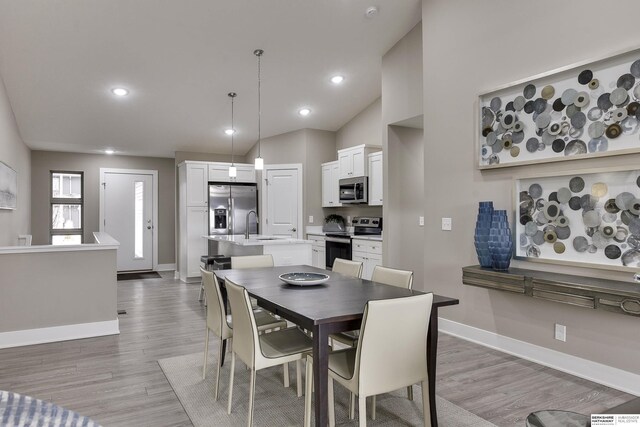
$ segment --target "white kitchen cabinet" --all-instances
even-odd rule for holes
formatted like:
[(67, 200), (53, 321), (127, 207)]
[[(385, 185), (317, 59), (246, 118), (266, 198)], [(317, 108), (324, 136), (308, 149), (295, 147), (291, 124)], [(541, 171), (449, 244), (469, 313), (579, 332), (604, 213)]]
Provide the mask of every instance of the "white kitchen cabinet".
[(229, 168), (232, 163), (226, 163), (216, 162), (214, 163), (209, 163), (208, 170), (208, 180), (214, 182), (239, 182), (252, 183), (256, 182), (256, 175), (254, 165), (248, 164), (235, 164), (237, 171), (237, 176), (234, 178), (229, 177)]
[(312, 241), (312, 266), (323, 269), (326, 268), (326, 258), (325, 241), (325, 237), (320, 235), (308, 235), (307, 239)]
[(368, 155), (368, 168), (369, 172), (368, 189), (368, 195), (369, 199), (368, 204), (371, 205), (379, 206), (383, 205), (383, 154), (381, 150), (380, 152), (372, 153)]
[(339, 207), (343, 205), (339, 201), (339, 189), (340, 169), (338, 160), (322, 164), (322, 207)]
[(362, 278), (367, 280), (371, 279), (374, 267), (377, 265), (382, 265), (382, 241), (375, 241), (353, 238), (352, 241), (352, 260), (364, 263), (363, 264), (363, 269)]
[(207, 245), (207, 241), (203, 236), (208, 234), (208, 208), (187, 207), (187, 226), (186, 228), (187, 234), (186, 238), (187, 242), (186, 253), (187, 271), (187, 277), (200, 277), (200, 257), (207, 254), (208, 250)]
[(185, 162), (184, 166), (186, 169), (186, 206), (208, 206), (208, 197), (207, 193), (208, 189), (208, 165), (205, 163), (191, 163)]
[(338, 151), (338, 160), (340, 171), (339, 179), (364, 176), (368, 176), (368, 154), (380, 149), (379, 147), (368, 146), (363, 144), (361, 145), (344, 149)]

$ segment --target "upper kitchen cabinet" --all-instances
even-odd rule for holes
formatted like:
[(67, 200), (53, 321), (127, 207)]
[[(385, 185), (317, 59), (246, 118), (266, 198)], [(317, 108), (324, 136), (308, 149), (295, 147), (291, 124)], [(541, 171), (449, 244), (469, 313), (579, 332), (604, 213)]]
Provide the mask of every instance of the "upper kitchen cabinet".
[(203, 162), (185, 162), (178, 167), (182, 169), (185, 178), (181, 183), (185, 192), (186, 206), (202, 207), (207, 206), (208, 202), (207, 190), (208, 188), (208, 164)]
[(208, 174), (208, 180), (214, 182), (235, 182), (256, 183), (256, 175), (254, 166), (249, 164), (235, 164), (237, 171), (237, 176), (234, 178), (229, 177), (229, 172), (230, 163), (209, 163)]
[(368, 154), (368, 167), (369, 175), (368, 186), (369, 198), (368, 205), (379, 206), (383, 205), (383, 151)]
[(333, 162), (323, 163), (322, 166), (322, 207), (338, 207), (342, 206), (339, 200), (339, 190), (340, 168), (338, 160)]
[(338, 159), (340, 174), (340, 179), (347, 178), (364, 176), (368, 176), (368, 154), (380, 149), (379, 147), (368, 146), (364, 144), (344, 149), (338, 151)]

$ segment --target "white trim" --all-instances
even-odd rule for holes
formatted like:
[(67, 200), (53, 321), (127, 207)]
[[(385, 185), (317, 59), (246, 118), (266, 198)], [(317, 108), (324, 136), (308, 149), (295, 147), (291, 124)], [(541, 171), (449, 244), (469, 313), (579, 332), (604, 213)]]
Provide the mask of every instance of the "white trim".
[(260, 219), (262, 234), (267, 234), (268, 228), (265, 222), (267, 214), (267, 196), (266, 185), (265, 183), (268, 170), (297, 170), (298, 178), (298, 224), (296, 234), (297, 239), (303, 239), (304, 224), (303, 219), (303, 212), (304, 208), (303, 201), (303, 166), (299, 163), (294, 164), (275, 164), (265, 165), (261, 177), (261, 194), (261, 208)]
[(515, 339), (439, 317), (439, 331), (469, 341), (527, 360), (628, 393), (635, 395), (640, 395), (640, 375), (568, 354)]
[(0, 333), (0, 349), (14, 347), (71, 340), (119, 334), (119, 319), (114, 320), (50, 327), (34, 329), (6, 332)]
[(174, 263), (170, 263), (172, 264), (158, 264), (155, 270), (156, 271), (172, 271), (176, 270), (176, 264)]
[(153, 190), (152, 194), (153, 218), (152, 267), (153, 270), (157, 270), (158, 266), (158, 229), (159, 225), (158, 216), (158, 202), (159, 198), (158, 179), (158, 170), (152, 170), (128, 169), (108, 168), (100, 168), (99, 195), (99, 231), (104, 233), (104, 188), (103, 184), (105, 181), (104, 173), (138, 174), (137, 175), (152, 175), (152, 184)]

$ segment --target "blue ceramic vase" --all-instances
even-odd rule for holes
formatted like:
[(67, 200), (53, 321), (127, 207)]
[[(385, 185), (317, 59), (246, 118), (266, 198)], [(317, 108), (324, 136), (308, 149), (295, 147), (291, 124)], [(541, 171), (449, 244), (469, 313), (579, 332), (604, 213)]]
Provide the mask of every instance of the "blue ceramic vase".
[(492, 218), (491, 227), (489, 235), (489, 249), (492, 261), (492, 266), (494, 270), (503, 271), (508, 270), (512, 256), (513, 244), (510, 227), (508, 221), (506, 210), (494, 210)]
[(484, 201), (479, 203), (479, 207), (476, 224), (474, 238), (474, 243), (480, 266), (483, 267), (492, 267), (493, 264), (489, 247), (489, 237), (493, 213), (493, 202), (489, 201)]

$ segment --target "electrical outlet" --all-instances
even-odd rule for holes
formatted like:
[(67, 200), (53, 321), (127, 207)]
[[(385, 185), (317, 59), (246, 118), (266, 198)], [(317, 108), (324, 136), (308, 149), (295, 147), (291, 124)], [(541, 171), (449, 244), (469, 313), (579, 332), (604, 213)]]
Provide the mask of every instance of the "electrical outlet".
[(419, 226), (424, 226), (424, 216), (419, 216)]
[(564, 342), (566, 342), (566, 327), (565, 325), (557, 324), (556, 322), (555, 327), (555, 339)]
[(444, 218), (443, 216), (442, 221), (442, 230), (447, 231), (451, 231), (452, 229), (452, 219), (450, 218)]
[(351, 226), (351, 216), (348, 215), (347, 218), (347, 226)]
[(313, 216), (309, 216), (309, 219), (308, 221), (311, 225), (314, 221), (314, 217)]

